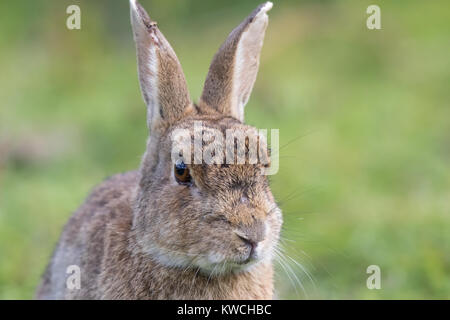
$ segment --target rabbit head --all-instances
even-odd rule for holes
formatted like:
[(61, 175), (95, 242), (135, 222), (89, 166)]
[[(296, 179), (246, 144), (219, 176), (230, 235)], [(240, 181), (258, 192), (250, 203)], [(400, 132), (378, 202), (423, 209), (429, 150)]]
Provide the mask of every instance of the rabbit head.
[[(191, 102), (182, 68), (173, 50), (156, 25), (137, 1), (131, 0), (131, 19), (137, 51), (138, 71), (141, 89), (147, 108), (147, 121), (150, 132), (146, 152), (141, 163), (141, 180), (138, 188), (133, 223), (133, 228), (141, 248), (159, 263), (169, 267), (195, 268), (204, 273), (217, 275), (248, 270), (261, 263), (270, 263), (274, 249), (278, 241), (282, 221), (281, 212), (274, 199), (264, 172), (268, 163), (246, 161), (242, 163), (223, 161), (208, 163), (195, 161), (198, 154), (203, 155), (206, 148), (219, 142), (216, 138), (207, 146), (203, 141), (196, 147), (191, 139), (196, 133), (195, 125), (202, 124), (201, 134), (211, 131), (225, 135), (229, 132), (256, 132), (244, 123), (244, 107), (248, 100), (258, 71), (260, 53), (268, 20), (267, 12), (271, 9), (273, 3), (268, 2), (259, 6), (230, 34), (213, 58), (200, 101), (196, 103)], [(174, 132), (187, 132), (188, 138), (183, 144), (189, 148), (193, 146), (193, 154), (173, 152), (175, 143)], [(249, 139), (245, 138), (244, 155), (249, 153)], [(225, 152), (214, 155), (220, 160), (225, 156)], [(264, 139), (259, 139), (260, 144), (264, 146)]]

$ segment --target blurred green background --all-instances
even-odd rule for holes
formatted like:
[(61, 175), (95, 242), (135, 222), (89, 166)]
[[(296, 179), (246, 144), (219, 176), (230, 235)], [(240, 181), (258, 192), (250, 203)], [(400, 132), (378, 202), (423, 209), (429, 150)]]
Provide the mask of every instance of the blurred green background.
[[(277, 267), (277, 289), (279, 298), (371, 299), (450, 298), (450, 1), (364, 1), (275, 1), (262, 54), (259, 76), (246, 109), (246, 122), (261, 128), (280, 128), (280, 172), (271, 178), (273, 191), (284, 210), (283, 244), (289, 257)], [(21, 0), (0, 2), (0, 299), (31, 298), (64, 224), (93, 187), (109, 175), (137, 168), (144, 150), (147, 134), (144, 105), (138, 87), (134, 46), (129, 19), (128, 1)], [(260, 2), (235, 0), (221, 1), (190, 1), (140, 0), (173, 45), (183, 66), (193, 98), (199, 97), (211, 58), (227, 34)], [(371, 3), (381, 6), (382, 30), (368, 30), (366, 9)], [(81, 30), (68, 30), (66, 9), (71, 3), (81, 6)], [(381, 268), (381, 290), (368, 290), (366, 268), (374, 264)]]

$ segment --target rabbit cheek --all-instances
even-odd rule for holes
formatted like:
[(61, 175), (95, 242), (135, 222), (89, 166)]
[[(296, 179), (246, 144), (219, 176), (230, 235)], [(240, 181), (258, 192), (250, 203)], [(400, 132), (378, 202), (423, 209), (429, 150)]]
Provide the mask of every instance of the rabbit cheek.
[(278, 207), (277, 209), (272, 215), (268, 217), (267, 223), (268, 229), (266, 249), (264, 255), (265, 253), (265, 259), (272, 259), (273, 257), (274, 251), (276, 247), (278, 242), (281, 229), (282, 222), (281, 211)]

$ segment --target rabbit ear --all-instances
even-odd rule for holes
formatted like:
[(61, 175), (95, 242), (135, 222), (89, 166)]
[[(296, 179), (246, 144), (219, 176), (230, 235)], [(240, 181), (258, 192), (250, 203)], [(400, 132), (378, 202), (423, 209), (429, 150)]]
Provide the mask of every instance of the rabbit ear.
[(130, 0), (131, 14), (131, 21), (137, 53), (138, 69), (141, 90), (147, 107), (147, 122), (150, 129), (153, 129), (157, 123), (168, 121), (169, 123), (179, 118), (190, 103), (190, 99), (184, 74), (178, 59), (175, 53), (170, 45), (158, 28), (156, 22), (152, 21), (143, 7), (135, 0)]
[(201, 98), (203, 102), (220, 111), (224, 114), (232, 116), (241, 121), (244, 121), (244, 108), (248, 100), (255, 81), (259, 65), (260, 52), (263, 44), (265, 30), (268, 24), (268, 17), (266, 13), (271, 9), (273, 4), (269, 1), (257, 7), (242, 23), (231, 32), (227, 39), (222, 45), (214, 57), (207, 76)]

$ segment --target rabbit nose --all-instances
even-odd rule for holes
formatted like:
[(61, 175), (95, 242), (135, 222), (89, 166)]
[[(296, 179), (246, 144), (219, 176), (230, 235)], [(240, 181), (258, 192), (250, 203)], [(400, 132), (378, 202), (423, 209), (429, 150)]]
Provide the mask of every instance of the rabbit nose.
[(265, 227), (265, 223), (261, 220), (257, 219), (259, 220), (255, 220), (252, 224), (248, 226), (243, 228), (244, 238), (245, 238), (252, 242), (257, 243), (262, 241), (265, 237), (265, 231), (266, 233)]
[(241, 240), (245, 242), (251, 249), (251, 254), (253, 254), (259, 242), (263, 241), (265, 236), (265, 225), (262, 221), (258, 220), (251, 225), (241, 229), (237, 234)]
[(250, 257), (254, 256), (255, 251), (258, 244), (258, 243), (253, 240), (240, 236), (239, 237), (240, 239), (250, 247), (250, 251), (249, 256)]

